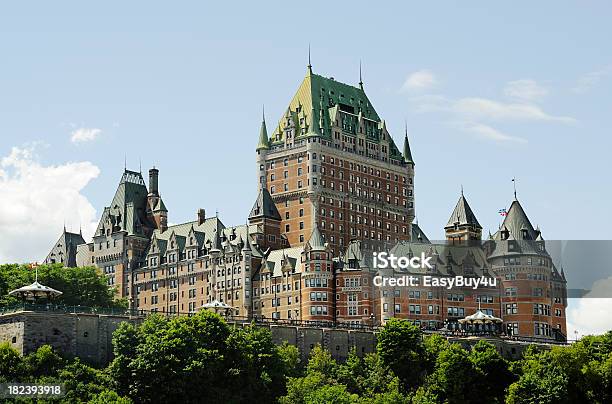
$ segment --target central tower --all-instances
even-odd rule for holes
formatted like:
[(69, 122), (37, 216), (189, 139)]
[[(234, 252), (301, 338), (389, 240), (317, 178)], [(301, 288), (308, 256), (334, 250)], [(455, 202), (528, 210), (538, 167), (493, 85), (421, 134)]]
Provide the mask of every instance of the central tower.
[(334, 254), (339, 254), (351, 239), (387, 241), (409, 240), (414, 213), (414, 164), (406, 132), (403, 153), (399, 150), (388, 131), (384, 120), (379, 117), (365, 93), (361, 79), (358, 88), (313, 73), (310, 64), (305, 77), (275, 129), (268, 135), (264, 116), (262, 121), (257, 148), (257, 168), (259, 187), (268, 190), (281, 217), (280, 230), (283, 244), (292, 246), (301, 245), (306, 241), (316, 226)]

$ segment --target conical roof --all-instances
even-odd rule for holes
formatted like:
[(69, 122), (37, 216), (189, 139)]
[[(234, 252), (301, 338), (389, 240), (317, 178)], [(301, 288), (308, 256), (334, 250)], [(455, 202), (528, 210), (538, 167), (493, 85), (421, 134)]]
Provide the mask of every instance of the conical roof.
[(482, 228), (464, 196), (463, 191), (445, 227), (446, 228), (454, 227), (455, 224), (462, 225), (473, 225), (479, 228)]
[(46, 298), (48, 299), (59, 296), (63, 293), (62, 292), (41, 284), (37, 280), (31, 284), (9, 292), (9, 295), (19, 297), (25, 300), (35, 300), (41, 298)]
[(249, 215), (249, 219), (263, 217), (274, 219), (280, 221), (281, 217), (271, 196), (267, 189), (262, 187), (259, 192), (258, 196)]
[(262, 117), (262, 121), (260, 129), (259, 140), (256, 150), (258, 151), (264, 149), (269, 149), (269, 141), (266, 127), (265, 118), (266, 117)]
[[(518, 200), (515, 199), (512, 203), (502, 224), (502, 228), (507, 229), (513, 239), (520, 240), (526, 239), (530, 240), (534, 240), (539, 237)], [(526, 237), (522, 237), (524, 232), (526, 233)]]
[(403, 153), (404, 161), (407, 163), (414, 164), (414, 161), (412, 156), (408, 138), (407, 134), (407, 130), (406, 130), (404, 142)]
[(325, 250), (325, 241), (320, 232), (317, 226), (315, 224), (315, 226), (312, 233), (310, 238), (307, 244), (309, 245), (312, 250)]

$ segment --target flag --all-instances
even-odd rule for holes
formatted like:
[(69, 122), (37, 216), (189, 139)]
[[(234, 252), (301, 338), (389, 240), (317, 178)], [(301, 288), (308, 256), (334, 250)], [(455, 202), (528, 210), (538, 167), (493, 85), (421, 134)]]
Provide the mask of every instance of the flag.
[(507, 211), (504, 207), (504, 209), (500, 209), (498, 212), (501, 216), (505, 216), (507, 215)]

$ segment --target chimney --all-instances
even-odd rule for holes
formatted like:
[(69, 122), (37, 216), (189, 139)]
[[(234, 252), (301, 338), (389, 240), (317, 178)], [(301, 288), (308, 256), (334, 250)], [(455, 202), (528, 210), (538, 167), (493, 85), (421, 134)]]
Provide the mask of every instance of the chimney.
[(158, 178), (159, 170), (154, 167), (153, 168), (149, 170), (149, 194), (152, 195), (158, 195)]
[(201, 208), (197, 210), (197, 219), (198, 225), (200, 225), (204, 223), (205, 219), (205, 210)]

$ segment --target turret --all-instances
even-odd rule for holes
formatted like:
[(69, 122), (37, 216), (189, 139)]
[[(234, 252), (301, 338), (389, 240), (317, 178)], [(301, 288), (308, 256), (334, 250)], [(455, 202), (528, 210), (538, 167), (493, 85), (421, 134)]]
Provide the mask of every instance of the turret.
[(463, 189), (462, 188), (460, 197), (445, 227), (445, 232), (447, 240), (454, 242), (466, 242), (472, 240), (480, 240), (482, 235), (482, 228), (470, 207), (463, 193)]

